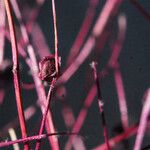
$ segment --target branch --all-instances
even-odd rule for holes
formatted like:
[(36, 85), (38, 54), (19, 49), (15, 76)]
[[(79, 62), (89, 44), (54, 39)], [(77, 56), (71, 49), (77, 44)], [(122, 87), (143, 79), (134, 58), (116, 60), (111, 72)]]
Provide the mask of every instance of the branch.
[[(14, 25), (11, 12), (10, 7), (10, 5), (9, 0), (5, 0), (4, 2), (5, 2), (6, 11), (8, 19), (10, 33), (11, 41), (12, 50), (13, 60), (13, 68), (14, 84), (16, 97), (16, 101), (17, 105), (18, 113), (21, 129), (22, 137), (25, 138), (27, 137), (27, 135), (25, 123), (25, 119), (23, 111), (22, 100), (21, 96), (20, 83), (20, 77), (19, 68), (18, 51), (17, 42), (16, 38)], [(24, 149), (27, 150), (29, 149), (29, 147), (28, 143), (25, 143), (24, 145)]]

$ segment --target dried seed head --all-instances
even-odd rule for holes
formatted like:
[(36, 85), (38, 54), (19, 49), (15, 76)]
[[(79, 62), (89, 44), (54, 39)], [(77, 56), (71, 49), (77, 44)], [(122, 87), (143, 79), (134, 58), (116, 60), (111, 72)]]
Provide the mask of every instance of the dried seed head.
[(55, 63), (55, 56), (53, 55), (48, 56), (44, 57), (42, 61), (39, 63), (39, 67), (40, 71), (39, 76), (41, 79), (41, 80), (46, 81), (50, 83), (51, 83), (52, 79), (57, 77)]

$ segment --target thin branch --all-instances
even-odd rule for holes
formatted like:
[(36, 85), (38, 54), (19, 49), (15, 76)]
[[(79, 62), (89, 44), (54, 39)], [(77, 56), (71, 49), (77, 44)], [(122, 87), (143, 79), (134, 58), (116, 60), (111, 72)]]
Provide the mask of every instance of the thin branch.
[[(34, 51), (32, 47), (30, 47), (29, 46), (28, 51), (30, 58), (29, 62), (27, 62), (32, 72), (33, 78), (35, 83), (36, 91), (37, 89), (37, 93), (39, 100), (45, 105), (40, 105), (40, 107), (43, 115), (45, 113), (46, 103), (46, 96), (44, 88), (44, 86), (43, 86), (41, 81), (38, 75), (39, 71), (38, 73), (38, 67)], [(47, 133), (53, 133), (55, 132), (55, 128), (53, 123), (52, 116), (51, 112), (49, 111), (47, 115), (46, 124), (45, 122)], [(53, 136), (50, 136), (49, 139), (50, 144), (53, 150), (59, 150), (59, 145), (57, 137)], [(35, 67), (32, 67), (33, 66)]]
[(126, 26), (126, 18), (122, 13), (118, 18), (118, 27), (119, 29), (117, 38), (112, 47), (112, 54), (108, 63), (108, 66), (112, 68), (110, 69), (113, 69), (115, 81), (116, 88), (118, 97), (119, 107), (121, 115), (122, 126), (124, 127), (124, 130), (128, 128), (129, 124), (127, 105), (126, 99), (125, 92), (123, 84), (122, 75), (120, 70), (120, 66), (118, 62), (118, 60), (122, 47), (125, 38)]
[[(79, 113), (77, 119), (76, 118), (75, 123), (73, 127), (72, 132), (80, 133), (79, 132), (80, 130), (83, 125), (87, 115), (89, 107), (90, 107), (93, 101), (95, 96), (96, 96), (96, 85), (93, 85), (88, 93), (88, 94), (84, 101), (83, 107)], [(66, 143), (65, 148), (65, 150), (70, 150), (72, 146), (74, 139), (73, 135), (72, 137), (71, 135)]]
[(108, 141), (109, 141), (107, 129), (106, 120), (104, 111), (103, 106), (104, 105), (102, 101), (102, 96), (101, 92), (100, 87), (98, 76), (98, 75), (96, 67), (96, 62), (92, 62), (91, 66), (93, 70), (94, 76), (95, 81), (97, 89), (98, 101), (99, 110), (101, 115), (102, 120), (103, 132), (104, 137), (106, 145), (107, 145), (107, 150), (110, 150), (110, 146)]
[(100, 0), (94, 0), (96, 1), (90, 0), (89, 3), (89, 5), (87, 11), (85, 15), (85, 17), (82, 24), (80, 29), (72, 46), (70, 50), (70, 52), (68, 56), (67, 65), (67, 66), (71, 64), (74, 60), (79, 52), (88, 34), (93, 22), (95, 16), (96, 10), (96, 6), (98, 5), (99, 1)]
[[(10, 7), (10, 5), (9, 0), (5, 0), (4, 2), (5, 2), (6, 11), (8, 19), (10, 33), (11, 41), (12, 50), (13, 60), (13, 67), (14, 83), (16, 97), (16, 101), (17, 105), (18, 113), (21, 129), (22, 137), (25, 138), (27, 137), (27, 135), (25, 123), (25, 119), (23, 111), (22, 100), (21, 96), (20, 83), (19, 65), (18, 55), (18, 51), (17, 42), (16, 38), (14, 25), (11, 12)], [(25, 143), (24, 145), (24, 149), (27, 150), (29, 149), (29, 147), (28, 143)]]
[(5, 34), (5, 29), (4, 31), (5, 25), (5, 10), (4, 1), (1, 1), (0, 4), (0, 34), (1, 32), (0, 37), (0, 65), (2, 65), (4, 54), (4, 48)]
[[(133, 125), (133, 126), (129, 128), (124, 132), (110, 139), (109, 142), (110, 148), (112, 148), (117, 144), (122, 141), (134, 135), (135, 134), (136, 134), (138, 127), (138, 125)], [(94, 150), (106, 150), (106, 143), (105, 143), (101, 145), (96, 147), (96, 148), (91, 149)]]
[(54, 30), (54, 34), (55, 38), (54, 36), (55, 40), (55, 64), (57, 76), (59, 73), (59, 64), (60, 66), (59, 61), (58, 47), (58, 37), (57, 28), (56, 15), (55, 2), (55, 0), (52, 0), (52, 4), (53, 18)]
[(32, 136), (20, 139), (12, 141), (2, 142), (0, 142), (0, 149), (1, 147), (5, 147), (18, 143), (24, 143), (33, 141), (37, 141), (48, 137), (51, 136), (67, 135), (76, 135), (76, 133), (64, 132), (59, 132), (57, 133), (50, 133), (39, 135)]
[(146, 96), (146, 97), (143, 108), (141, 116), (139, 125), (137, 133), (136, 142), (135, 140), (134, 150), (140, 150), (141, 148), (142, 142), (144, 135), (144, 134), (146, 130), (148, 119), (148, 118), (150, 115), (150, 89), (148, 89)]
[[(35, 84), (35, 85), (39, 99), (43, 101), (46, 100), (46, 97), (44, 88), (41, 81), (38, 76), (38, 67), (36, 59), (34, 52), (33, 46), (30, 43), (28, 35), (27, 30), (23, 21), (23, 20), (18, 4), (16, 0), (13, 0), (14, 11), (18, 20), (19, 21), (22, 35), (27, 47), (27, 50), (29, 55), (29, 59), (25, 59), (25, 60), (32, 72), (33, 77)], [(52, 117), (50, 112), (49, 110), (47, 117), (46, 124), (46, 128), (47, 132), (51, 132), (51, 133), (55, 132), (55, 129), (53, 123)], [(58, 143), (58, 141), (56, 137), (49, 137), (49, 142), (52, 148), (53, 149), (57, 150), (59, 146)], [(41, 110), (44, 115), (45, 109), (45, 107), (41, 106)], [(43, 102), (44, 104), (47, 102)]]
[(150, 14), (148, 14), (148, 12), (141, 6), (137, 0), (130, 0), (130, 1), (137, 10), (139, 10), (139, 11), (144, 17), (145, 18), (149, 21), (150, 21)]
[[(9, 130), (8, 130), (11, 140), (13, 141), (17, 140), (17, 136), (14, 129), (13, 128), (9, 128)], [(13, 144), (13, 149), (16, 150), (20, 150), (19, 144), (17, 143), (15, 144)]]
[[(55, 80), (53, 80), (51, 84), (48, 92), (47, 101), (45, 102), (47, 102), (45, 110), (45, 114), (44, 112), (43, 116), (40, 128), (39, 133), (40, 136), (43, 132), (46, 119), (50, 105), (52, 95), (53, 87), (54, 89)], [(35, 150), (39, 150), (40, 148), (41, 140), (40, 140), (36, 143), (36, 147)]]
[(94, 47), (96, 42), (96, 38), (101, 36), (108, 22), (110, 17), (112, 17), (120, 5), (122, 1), (123, 0), (107, 0), (105, 4), (102, 10), (102, 11), (99, 16), (94, 27), (93, 28), (92, 32), (88, 38), (87, 39), (81, 51), (77, 57), (74, 61), (64, 72), (60, 77), (57, 82), (57, 84), (64, 83), (66, 83), (77, 70), (80, 66), (87, 58), (92, 51)]

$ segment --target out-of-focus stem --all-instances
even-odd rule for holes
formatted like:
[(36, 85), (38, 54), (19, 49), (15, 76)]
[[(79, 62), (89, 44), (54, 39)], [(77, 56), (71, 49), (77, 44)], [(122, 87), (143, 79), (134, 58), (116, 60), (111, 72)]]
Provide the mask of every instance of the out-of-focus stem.
[(4, 29), (5, 25), (5, 10), (4, 1), (1, 1), (0, 4), (0, 65), (2, 65), (4, 54), (4, 47), (5, 33)]
[(130, 2), (134, 5), (137, 10), (139, 10), (140, 13), (149, 21), (150, 21), (150, 14), (147, 12), (146, 11), (140, 4), (137, 0), (130, 0)]
[(128, 120), (129, 120), (128, 117), (127, 103), (126, 100), (125, 92), (123, 84), (122, 75), (120, 70), (120, 66), (118, 62), (118, 59), (122, 48), (123, 42), (125, 38), (126, 26), (126, 19), (125, 15), (121, 14), (118, 18), (118, 27), (119, 29), (117, 38), (112, 47), (112, 53), (110, 58), (108, 62), (108, 67), (112, 68), (114, 73), (115, 82), (118, 98), (119, 106), (121, 117), (122, 125), (125, 131), (127, 129), (129, 125)]
[(105, 142), (107, 146), (107, 150), (110, 150), (109, 141), (107, 129), (106, 120), (104, 111), (103, 107), (102, 96), (101, 92), (100, 87), (98, 76), (98, 75), (96, 67), (96, 62), (92, 62), (91, 66), (93, 69), (94, 77), (97, 89), (98, 101), (99, 110), (101, 115), (102, 121), (103, 131)]
[(123, 0), (107, 0), (105, 4), (102, 10), (102, 11), (99, 16), (94, 27), (93, 28), (92, 32), (85, 43), (81, 51), (77, 57), (74, 61), (65, 71), (59, 79), (58, 78), (57, 84), (64, 83), (66, 83), (77, 70), (80, 66), (82, 64), (92, 51), (92, 50), (94, 47), (96, 42), (96, 38), (100, 37), (102, 34), (108, 22), (110, 17), (112, 17), (120, 5), (122, 1)]
[[(9, 132), (10, 137), (12, 141), (15, 141), (17, 138), (16, 134), (13, 128), (10, 128), (8, 132)], [(13, 145), (13, 149), (16, 150), (20, 150), (19, 145), (18, 143), (14, 144)]]
[(19, 139), (13, 141), (9, 141), (5, 142), (7, 141), (3, 142), (0, 142), (0, 148), (3, 147), (9, 146), (17, 143), (23, 143), (27, 142), (40, 140), (46, 138), (50, 136), (65, 135), (76, 135), (76, 133), (61, 132), (57, 132), (59, 133), (50, 133), (39, 135), (30, 136), (25, 138)]
[[(5, 0), (4, 2), (5, 2), (6, 11), (8, 19), (10, 33), (11, 41), (12, 50), (13, 60), (13, 68), (14, 84), (16, 97), (16, 101), (17, 105), (18, 113), (21, 129), (22, 137), (25, 138), (27, 137), (26, 127), (25, 124), (25, 120), (23, 110), (21, 94), (20, 85), (20, 80), (19, 65), (18, 54), (18, 50), (16, 38), (15, 32), (14, 25), (11, 12), (10, 7), (10, 5), (9, 0)], [(27, 150), (29, 149), (29, 147), (28, 143), (25, 143), (24, 145), (24, 149)]]
[(85, 17), (82, 24), (77, 36), (76, 37), (76, 38), (70, 50), (70, 52), (68, 56), (67, 65), (67, 66), (71, 64), (74, 60), (79, 52), (87, 36), (91, 26), (93, 22), (94, 17), (96, 12), (96, 7), (99, 1), (100, 0), (90, 0), (89, 3), (89, 5), (87, 11), (85, 15)]
[[(127, 138), (128, 138), (134, 135), (135, 134), (136, 134), (138, 127), (138, 125), (135, 125), (129, 128), (124, 132), (110, 139), (109, 142), (110, 148), (113, 148), (115, 145), (124, 140)], [(96, 148), (91, 149), (94, 150), (106, 150), (106, 143), (105, 143), (101, 145), (96, 147)]]
[(144, 134), (146, 130), (148, 119), (148, 118), (150, 115), (150, 89), (148, 89), (146, 97), (143, 108), (141, 116), (139, 125), (137, 133), (136, 142), (135, 140), (134, 150), (140, 150), (141, 148), (142, 142), (144, 135)]
[(125, 131), (127, 129), (129, 125), (128, 122), (128, 114), (126, 101), (124, 89), (122, 78), (122, 76), (119, 68), (115, 69), (114, 70), (114, 75), (116, 86), (118, 98), (119, 106), (121, 114), (122, 125)]

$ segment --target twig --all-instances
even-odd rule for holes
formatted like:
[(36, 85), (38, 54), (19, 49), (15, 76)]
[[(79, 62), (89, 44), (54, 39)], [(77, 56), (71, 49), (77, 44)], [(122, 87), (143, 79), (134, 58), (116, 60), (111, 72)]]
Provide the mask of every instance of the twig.
[(76, 37), (76, 38), (70, 50), (70, 52), (68, 56), (67, 65), (67, 66), (71, 64), (74, 60), (79, 52), (85, 40), (92, 25), (95, 15), (96, 11), (96, 7), (98, 4), (99, 0), (94, 0), (96, 1), (90, 0), (89, 3), (89, 5), (87, 11), (85, 15), (85, 17), (82, 24), (77, 36)]
[(137, 10), (139, 10), (139, 11), (144, 17), (145, 18), (149, 21), (150, 21), (150, 13), (149, 15), (147, 11), (146, 13), (146, 10), (141, 6), (137, 0), (130, 0), (130, 1)]
[(4, 54), (4, 46), (5, 32), (4, 28), (5, 26), (5, 10), (4, 1), (1, 1), (0, 4), (0, 19), (1, 17), (0, 24), (0, 33), (1, 31), (0, 38), (0, 65), (2, 65)]
[(125, 92), (123, 84), (122, 75), (120, 70), (120, 66), (118, 62), (119, 55), (121, 51), (124, 39), (125, 39), (126, 25), (126, 19), (124, 15), (122, 14), (121, 14), (118, 19), (118, 27), (119, 29), (117, 38), (113, 45), (112, 50), (112, 54), (108, 63), (108, 66), (112, 69), (113, 69), (115, 81), (116, 88), (118, 97), (119, 107), (121, 115), (122, 126), (124, 127), (124, 130), (128, 128), (129, 125), (128, 120), (129, 120), (128, 117), (127, 103), (126, 100)]
[[(46, 119), (50, 104), (52, 95), (53, 87), (54, 89), (55, 80), (56, 79), (54, 79), (51, 84), (49, 89), (46, 104), (47, 102), (45, 109), (45, 114), (44, 112), (43, 116), (40, 128), (39, 133), (40, 136), (43, 132)], [(39, 150), (40, 148), (41, 140), (40, 140), (36, 143), (36, 147), (35, 150)]]
[[(28, 63), (29, 66), (32, 72), (33, 77), (39, 100), (43, 102), (41, 103), (45, 104), (40, 106), (40, 107), (43, 114), (45, 113), (46, 103), (46, 96), (44, 88), (44, 86), (43, 86), (41, 81), (38, 75), (39, 71), (38, 73), (38, 66), (36, 60), (35, 54), (32, 48), (33, 47), (29, 47), (28, 51), (30, 58), (29, 62)], [(53, 122), (51, 112), (49, 111), (47, 115), (46, 124), (45, 122), (47, 132), (53, 133), (55, 132), (55, 128)], [(59, 150), (59, 146), (57, 137), (53, 136), (51, 137), (50, 135), (49, 140), (50, 144), (53, 150)], [(35, 67), (30, 67), (33, 66)]]
[[(11, 41), (12, 50), (13, 60), (13, 67), (14, 83), (16, 97), (16, 101), (17, 105), (18, 113), (21, 129), (22, 137), (25, 138), (27, 137), (26, 127), (25, 124), (25, 120), (23, 110), (21, 94), (20, 85), (20, 79), (19, 68), (18, 51), (17, 43), (16, 38), (15, 32), (14, 25), (11, 12), (10, 7), (10, 5), (9, 0), (5, 0), (4, 2), (5, 2), (6, 11), (8, 19), (10, 33)], [(29, 149), (29, 147), (28, 143), (25, 143), (24, 145), (24, 149), (27, 150)]]
[[(135, 125), (129, 128), (124, 132), (110, 139), (109, 142), (110, 148), (112, 148), (118, 143), (126, 139), (127, 138), (131, 137), (132, 136), (137, 132), (138, 126), (139, 125)], [(96, 147), (96, 148), (91, 149), (94, 150), (106, 150), (106, 143), (105, 143), (101, 145)]]
[(12, 145), (18, 143), (24, 143), (36, 140), (36, 141), (39, 140), (46, 138), (50, 136), (65, 135), (76, 135), (76, 133), (63, 132), (60, 132), (56, 133), (50, 133), (39, 135), (32, 136), (25, 138), (19, 139), (14, 141), (0, 142), (0, 147), (4, 147)]
[(150, 89), (148, 89), (146, 97), (142, 111), (142, 112), (139, 125), (138, 129), (135, 143), (134, 148), (134, 150), (140, 150), (141, 148), (142, 142), (144, 135), (147, 125), (146, 127), (148, 120), (149, 115), (150, 117)]
[(96, 62), (92, 62), (91, 66), (93, 70), (94, 76), (95, 81), (97, 89), (98, 101), (99, 110), (101, 115), (102, 121), (103, 131), (105, 142), (107, 146), (107, 150), (110, 150), (109, 140), (108, 135), (106, 121), (105, 115), (103, 107), (102, 97), (100, 87), (98, 76), (97, 70), (96, 67)]
[(93, 47), (94, 48), (96, 40), (96, 38), (101, 36), (109, 20), (109, 18), (113, 16), (115, 14), (112, 12), (116, 12), (116, 11), (120, 5), (122, 1), (123, 0), (108, 0), (107, 2), (106, 0), (105, 6), (104, 6), (102, 11), (99, 16), (94, 27), (93, 28), (91, 35), (87, 38), (87, 40), (84, 45), (81, 51), (77, 57), (74, 61), (65, 71), (62, 76), (58, 79), (57, 84), (64, 83), (66, 83), (77, 70), (80, 66), (87, 58), (92, 51)]
[[(14, 129), (13, 128), (9, 128), (9, 132), (8, 130), (11, 140), (13, 141), (17, 140), (17, 136)], [(13, 145), (13, 149), (16, 150), (20, 150), (19, 145), (18, 143), (14, 144)]]
[[(18, 118), (16, 118), (10, 122), (4, 126), (4, 127), (0, 129), (0, 137), (4, 137), (7, 136), (9, 128), (17, 129), (16, 128), (18, 127), (19, 123)], [(34, 105), (30, 105), (29, 107), (25, 109), (24, 114), (26, 122), (27, 121), (33, 117), (35, 115), (36, 111), (36, 107)]]
[[(16, 10), (13, 12), (18, 13), (16, 16), (20, 24), (21, 30), (22, 28), (21, 32), (24, 40), (27, 47), (27, 51), (29, 55), (30, 58), (29, 59), (25, 59), (27, 64), (28, 64), (30, 68), (32, 71), (32, 73), (36, 88), (39, 99), (43, 101), (46, 100), (46, 97), (44, 88), (41, 81), (38, 76), (38, 66), (36, 61), (36, 57), (35, 56), (33, 47), (30, 43), (28, 35), (27, 30), (23, 21), (22, 16), (20, 11), (16, 0), (14, 0), (13, 7)], [(47, 132), (51, 132), (51, 133), (55, 132), (55, 129), (53, 123), (52, 117), (50, 112), (49, 110), (47, 117), (46, 126)], [(57, 150), (59, 146), (58, 143), (58, 141), (56, 137), (49, 137), (49, 141), (52, 148), (53, 149)], [(45, 110), (45, 107), (41, 106), (42, 113), (44, 114)], [(44, 104), (47, 102), (43, 102)]]
[[(73, 132), (79, 133), (80, 130), (84, 122), (87, 115), (88, 109), (91, 105), (93, 101), (95, 96), (96, 96), (96, 85), (93, 85), (88, 94), (84, 102), (84, 103), (83, 107), (79, 113), (74, 125), (72, 131)], [(70, 150), (72, 146), (74, 139), (75, 138), (71, 136), (67, 142), (65, 146), (65, 150)]]
[(57, 27), (56, 16), (55, 1), (56, 0), (52, 0), (52, 4), (53, 18), (54, 30), (54, 34), (55, 38), (54, 36), (55, 40), (55, 62), (56, 72), (58, 76), (59, 74), (59, 64), (60, 66), (59, 61), (58, 46), (58, 38)]

